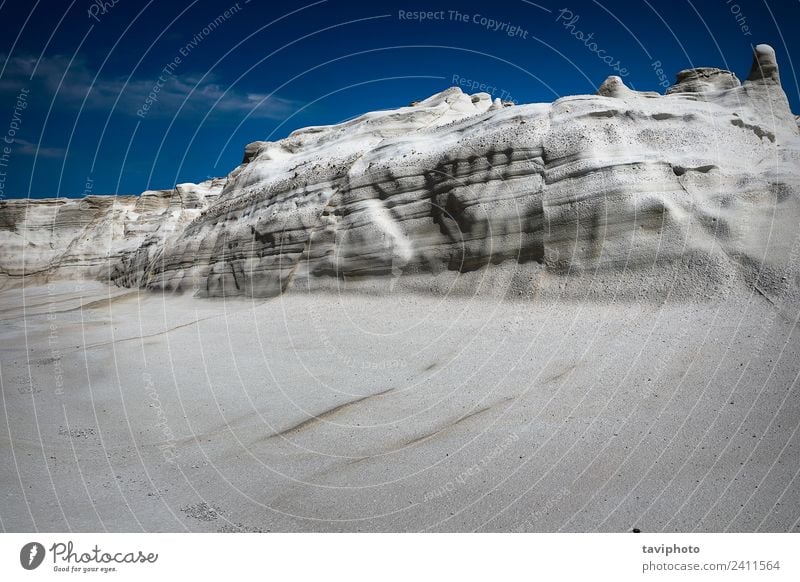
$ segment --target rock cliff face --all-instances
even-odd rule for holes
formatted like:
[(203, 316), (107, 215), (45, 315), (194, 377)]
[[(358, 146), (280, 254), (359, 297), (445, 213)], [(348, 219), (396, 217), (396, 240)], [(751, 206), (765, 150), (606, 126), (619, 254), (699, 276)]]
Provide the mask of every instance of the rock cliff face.
[(608, 79), (594, 96), (563, 97), (553, 103), (505, 107), (485, 94), (467, 95), (455, 87), (408, 107), (366, 114), (343, 124), (302, 129), (277, 142), (256, 142), (247, 146), (243, 162), (224, 179), (131, 197), (90, 197), (83, 200), (11, 201), (0, 205), (0, 270), (12, 279), (29, 276), (109, 278), (114, 284), (214, 296), (273, 296), (289, 289), (342, 288), (389, 289), (396, 284), (419, 290), (490, 289), (517, 296), (563, 288), (578, 280), (591, 281), (592, 293), (706, 293), (742, 281), (768, 291), (796, 284), (800, 211), (800, 145), (797, 123), (781, 88), (774, 50), (759, 44), (748, 79), (742, 83), (730, 72), (708, 68), (683, 70), (666, 95), (629, 90), (616, 76)]
[(82, 199), (7, 200), (0, 202), (0, 270), (9, 283), (24, 277), (77, 279), (86, 278), (113, 281), (124, 286), (141, 280), (135, 270), (150, 265), (152, 256), (159, 252), (168, 238), (175, 235), (217, 198), (225, 182), (222, 178), (199, 184), (180, 184), (172, 190), (145, 191), (140, 196), (89, 196)]

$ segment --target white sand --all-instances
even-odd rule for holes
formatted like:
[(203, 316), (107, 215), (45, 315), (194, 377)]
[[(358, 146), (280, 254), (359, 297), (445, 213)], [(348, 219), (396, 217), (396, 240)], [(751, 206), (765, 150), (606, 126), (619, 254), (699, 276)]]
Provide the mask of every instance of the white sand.
[(798, 358), (797, 308), (740, 291), (707, 303), (511, 302), (405, 294), (382, 297), (291, 294), (271, 300), (205, 300), (164, 296), (85, 283), (57, 283), (0, 293), (1, 366), (3, 413), (0, 417), (0, 524), (5, 531), (423, 531), (631, 531), (797, 531), (800, 516)]

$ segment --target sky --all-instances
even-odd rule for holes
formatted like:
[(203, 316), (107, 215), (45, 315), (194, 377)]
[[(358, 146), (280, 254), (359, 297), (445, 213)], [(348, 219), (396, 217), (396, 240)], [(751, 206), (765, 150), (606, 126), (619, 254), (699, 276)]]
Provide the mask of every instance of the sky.
[(0, 198), (79, 197), (90, 194), (133, 194), (226, 175), (241, 162), (245, 144), (258, 140), (276, 140), (301, 127), (341, 122), (367, 111), (400, 107), (458, 84), (468, 93), (483, 91), (516, 103), (549, 102), (566, 95), (593, 93), (608, 76), (616, 74), (634, 89), (665, 91), (679, 70), (707, 65), (732, 70), (741, 79), (748, 77), (753, 44), (768, 43), (776, 49), (783, 85), (793, 110), (800, 113), (800, 91), (793, 60), (800, 66), (800, 38), (792, 33), (800, 22), (799, 0), (620, 0), (374, 1), (149, 0), (0, 0), (0, 134)]

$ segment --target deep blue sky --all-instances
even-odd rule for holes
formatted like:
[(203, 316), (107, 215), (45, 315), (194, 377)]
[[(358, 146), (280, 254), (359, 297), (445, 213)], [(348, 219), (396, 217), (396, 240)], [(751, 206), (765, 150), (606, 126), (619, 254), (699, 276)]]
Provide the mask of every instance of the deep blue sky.
[[(751, 45), (766, 42), (776, 47), (784, 85), (794, 111), (800, 112), (798, 81), (792, 60), (800, 54), (796, 30), (800, 20), (798, 0), (621, 0), (453, 1), (243, 1), (212, 30), (204, 28), (237, 3), (229, 0), (166, 1), (106, 0), (105, 14), (94, 0), (5, 0), (0, 5), (0, 134), (16, 127), (4, 167), (2, 195), (9, 197), (81, 196), (85, 193), (132, 193), (225, 175), (240, 162), (244, 145), (253, 140), (279, 139), (298, 127), (339, 122), (365, 111), (402, 106), (451, 86), (455, 75), (495, 88), (494, 94), (520, 103), (550, 101), (562, 95), (594, 92), (615, 67), (626, 69), (625, 82), (639, 90), (664, 90), (651, 64), (661, 61), (671, 84), (677, 71), (691, 66), (716, 66), (732, 70), (743, 80), (749, 71)], [(420, 22), (400, 18), (399, 11), (444, 11), (444, 19)], [(520, 29), (514, 37), (474, 21), (477, 14)], [(611, 67), (570, 32), (594, 33), (595, 49), (614, 59)], [(163, 74), (158, 98), (145, 113), (141, 108)], [(17, 96), (24, 88), (28, 107), (14, 114)], [(579, 17), (568, 29), (564, 9)], [(177, 56), (180, 60), (168, 75), (161, 73)], [(451, 17), (451, 9), (467, 16), (467, 23)]]

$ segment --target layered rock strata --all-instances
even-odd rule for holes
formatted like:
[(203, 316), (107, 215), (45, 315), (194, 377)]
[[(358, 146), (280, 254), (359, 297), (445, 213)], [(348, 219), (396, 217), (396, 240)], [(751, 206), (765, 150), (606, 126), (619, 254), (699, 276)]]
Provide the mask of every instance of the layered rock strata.
[(91, 197), (81, 200), (11, 201), (0, 204), (0, 270), (8, 276), (93, 277), (123, 285), (208, 296), (274, 296), (287, 290), (367, 285), (378, 281), (445, 290), (463, 281), (483, 280), (496, 268), (505, 289), (521, 295), (580, 276), (636, 287), (655, 272), (671, 273), (646, 283), (658, 294), (698, 286), (722, 287), (738, 280), (775, 288), (795, 280), (800, 216), (800, 145), (797, 123), (782, 89), (773, 49), (759, 44), (748, 79), (741, 84), (733, 73), (707, 67), (682, 71), (666, 95), (631, 90), (617, 77), (608, 78), (595, 95), (566, 96), (551, 103), (506, 107), (486, 94), (466, 95), (456, 87), (401, 109), (369, 113), (339, 125), (300, 129), (281, 141), (248, 144), (242, 163), (224, 179), (131, 197)]

